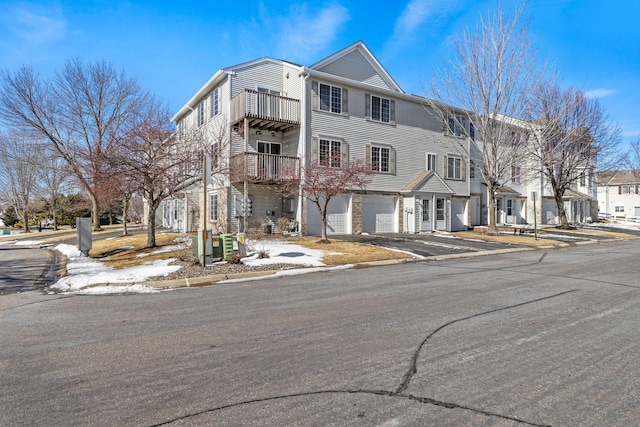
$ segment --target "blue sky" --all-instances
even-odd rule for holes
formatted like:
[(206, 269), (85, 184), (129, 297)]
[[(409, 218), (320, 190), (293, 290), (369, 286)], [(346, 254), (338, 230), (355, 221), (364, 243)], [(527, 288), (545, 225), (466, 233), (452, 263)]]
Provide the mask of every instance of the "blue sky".
[[(0, 0), (0, 68), (12, 70), (28, 63), (45, 76), (61, 68), (65, 60), (78, 57), (87, 62), (104, 59), (137, 79), (143, 87), (160, 97), (174, 113), (219, 69), (264, 56), (279, 58), (305, 65), (310, 65), (361, 39), (406, 92), (425, 96), (433, 68), (442, 66), (450, 50), (450, 41), (466, 26), (474, 26), (480, 14), (497, 5), (496, 1), (448, 0), (404, 0), (386, 1), (340, 0), (287, 2), (282, 0), (208, 1), (191, 0), (186, 2), (155, 0), (120, 1), (116, 0), (15, 1)], [(640, 26), (636, 23), (640, 12), (640, 3), (632, 0), (530, 0), (524, 5), (534, 43), (542, 56), (551, 60), (563, 84), (577, 86), (599, 99), (606, 107), (611, 118), (621, 126), (626, 143), (640, 136)], [(503, 0), (510, 7), (516, 2)]]

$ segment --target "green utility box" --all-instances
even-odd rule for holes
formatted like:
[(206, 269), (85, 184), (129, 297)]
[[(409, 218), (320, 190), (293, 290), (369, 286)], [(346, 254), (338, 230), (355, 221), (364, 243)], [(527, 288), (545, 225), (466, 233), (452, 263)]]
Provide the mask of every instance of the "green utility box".
[(221, 233), (220, 238), (222, 245), (222, 258), (225, 260), (229, 259), (233, 254), (233, 235), (231, 234), (222, 234)]

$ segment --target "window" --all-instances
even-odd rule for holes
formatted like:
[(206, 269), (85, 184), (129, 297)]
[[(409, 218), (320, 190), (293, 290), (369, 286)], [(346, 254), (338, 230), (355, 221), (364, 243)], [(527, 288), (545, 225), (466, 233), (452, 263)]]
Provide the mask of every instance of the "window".
[(379, 172), (391, 172), (391, 149), (388, 147), (374, 146), (370, 146), (371, 154), (371, 164), (372, 170)]
[(471, 123), (470, 121), (469, 126), (469, 138), (473, 141), (475, 141), (475, 127), (472, 121)]
[(511, 169), (511, 183), (516, 184), (520, 184), (521, 182), (521, 170), (520, 166), (513, 165)]
[(436, 155), (434, 154), (427, 153), (426, 158), (426, 170), (435, 171), (436, 171)]
[(474, 160), (470, 160), (470, 166), (469, 177), (470, 179), (474, 179), (475, 177), (475, 165), (473, 161)]
[(209, 220), (212, 221), (217, 221), (218, 219), (218, 195), (216, 194), (211, 194), (210, 197), (210, 205)]
[(452, 135), (458, 137), (464, 136), (464, 132), (465, 120), (463, 116), (447, 116), (446, 131), (447, 135)]
[(319, 163), (324, 166), (335, 167), (341, 167), (341, 154), (341, 142), (339, 141), (324, 139), (319, 139)]
[(319, 90), (320, 104), (319, 106), (320, 110), (333, 112), (334, 113), (342, 113), (342, 88), (320, 83), (319, 86)]
[(204, 124), (205, 110), (205, 104), (204, 100), (199, 103), (198, 109), (198, 113), (197, 122), (198, 127), (203, 125)]
[(522, 136), (520, 132), (511, 131), (511, 140), (512, 146), (517, 147), (521, 144), (521, 142)]
[(375, 121), (381, 121), (379, 122), (389, 123), (390, 119), (391, 103), (389, 99), (383, 98), (376, 96), (371, 95), (371, 119)]
[(579, 185), (583, 187), (586, 186), (586, 176), (583, 172), (580, 176)]
[(624, 205), (616, 205), (615, 208), (615, 212), (618, 213), (624, 213)]
[(621, 191), (618, 193), (623, 194), (634, 194), (636, 193), (636, 189), (635, 185), (622, 185), (620, 188)]
[(447, 156), (447, 178), (450, 179), (459, 180), (463, 179), (462, 170), (462, 158), (453, 156)]
[(220, 147), (218, 142), (212, 144), (211, 149), (211, 165), (212, 173), (216, 172), (220, 165)]
[(210, 117), (213, 117), (219, 114), (219, 91), (216, 87), (216, 89), (214, 89), (211, 95)]

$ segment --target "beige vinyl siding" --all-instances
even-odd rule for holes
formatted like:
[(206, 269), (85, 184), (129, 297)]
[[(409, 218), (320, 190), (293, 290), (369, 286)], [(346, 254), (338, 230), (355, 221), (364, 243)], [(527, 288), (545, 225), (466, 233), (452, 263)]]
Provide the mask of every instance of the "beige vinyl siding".
[(299, 75), (300, 71), (299, 67), (295, 67), (290, 64), (284, 63), (282, 71), (282, 89), (283, 87), (282, 95), (285, 96), (296, 99), (301, 99), (303, 86), (302, 83), (303, 79)]

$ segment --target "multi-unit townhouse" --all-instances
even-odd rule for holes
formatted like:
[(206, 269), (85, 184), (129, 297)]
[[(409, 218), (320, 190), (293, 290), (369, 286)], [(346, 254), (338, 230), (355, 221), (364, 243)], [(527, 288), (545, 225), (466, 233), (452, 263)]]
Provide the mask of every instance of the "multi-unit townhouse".
[[(281, 183), (285, 180), (297, 178), (311, 162), (326, 161), (329, 153), (338, 161), (326, 167), (339, 167), (354, 158), (369, 159), (375, 169), (371, 182), (364, 191), (352, 191), (330, 200), (327, 218), (329, 234), (454, 231), (488, 223), (488, 193), (481, 175), (474, 166), (481, 158), (472, 123), (467, 120), (441, 119), (431, 108), (425, 98), (404, 92), (363, 43), (357, 42), (310, 66), (266, 57), (218, 70), (173, 117), (179, 136), (197, 134), (209, 153), (204, 182), (166, 200), (159, 212), (159, 224), (189, 232), (204, 227), (219, 232), (236, 232), (259, 227), (274, 230), (284, 217), (302, 234), (317, 235), (321, 234), (321, 219), (316, 207), (298, 194), (283, 194)], [(534, 223), (534, 195), (537, 205), (535, 212), (538, 223), (558, 223), (557, 212), (550, 187), (541, 173), (524, 175), (533, 166), (528, 162), (512, 165), (511, 176), (503, 177), (502, 186), (496, 195), (497, 222), (501, 224)], [(597, 199), (590, 170), (564, 197), (570, 221), (581, 222), (591, 215), (591, 203)]]
[(413, 232), (462, 230), (470, 226), (472, 216), (480, 224), (480, 212), (471, 213), (470, 195), (469, 142), (464, 133), (443, 125), (438, 116), (430, 111), (425, 98), (404, 92), (362, 42), (358, 42), (310, 66), (265, 57), (220, 70), (173, 116), (178, 135), (188, 134), (196, 129), (214, 147), (205, 192), (202, 185), (196, 186), (166, 202), (160, 214), (163, 225), (191, 230), (205, 226), (220, 232), (243, 231), (246, 213), (249, 229), (267, 224), (272, 230), (278, 223), (277, 218), (289, 218), (304, 234), (321, 234), (320, 216), (315, 206), (298, 195), (282, 194), (280, 182), (304, 172), (305, 165), (331, 153), (345, 162), (355, 158), (369, 159), (375, 169), (371, 182), (364, 191), (353, 191), (332, 199), (327, 216), (329, 233)]
[(619, 219), (629, 219), (640, 220), (640, 170), (620, 170), (622, 171), (604, 172), (599, 173), (597, 179), (597, 192), (599, 215), (604, 218), (611, 217)]

